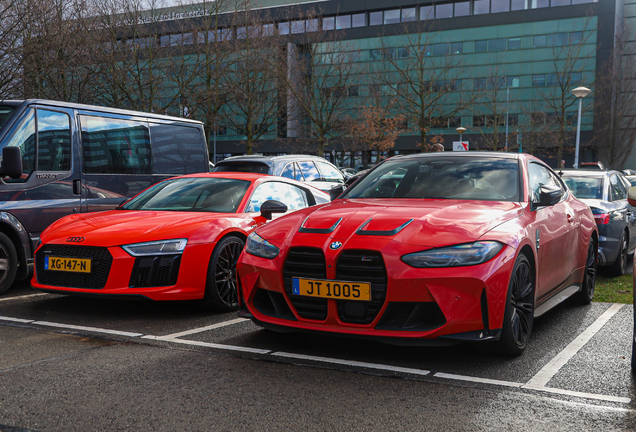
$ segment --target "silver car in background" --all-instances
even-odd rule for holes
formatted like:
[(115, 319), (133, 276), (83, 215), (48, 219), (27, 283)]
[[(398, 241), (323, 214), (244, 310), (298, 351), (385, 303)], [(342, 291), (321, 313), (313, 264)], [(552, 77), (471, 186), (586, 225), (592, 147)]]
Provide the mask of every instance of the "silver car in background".
[(595, 170), (564, 170), (560, 172), (564, 181), (576, 197), (590, 206), (599, 231), (599, 266), (604, 266), (611, 273), (615, 275), (624, 275), (628, 269), (629, 255), (633, 254), (636, 243), (636, 209), (627, 202), (627, 194), (631, 184), (621, 172), (612, 170), (607, 171)]

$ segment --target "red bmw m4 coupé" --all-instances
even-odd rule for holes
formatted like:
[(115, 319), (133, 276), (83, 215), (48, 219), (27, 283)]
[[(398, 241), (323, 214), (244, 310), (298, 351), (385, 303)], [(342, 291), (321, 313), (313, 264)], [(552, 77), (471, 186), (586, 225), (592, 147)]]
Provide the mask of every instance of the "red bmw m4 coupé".
[(449, 344), (464, 341), (491, 341), (502, 354), (519, 355), (527, 345), (535, 318), (572, 295), (589, 304), (594, 293), (598, 235), (591, 209), (574, 197), (553, 170), (537, 158), (523, 154), (481, 152), (453, 153), (432, 153), (394, 157), (379, 164), (331, 203), (304, 209), (262, 226), (250, 235), (237, 267), (241, 285), (241, 316), (252, 319), (256, 324), (273, 330), (319, 332), (364, 337), (397, 344)]
[(200, 300), (205, 307), (222, 311), (238, 308), (235, 267), (247, 236), (258, 226), (265, 224), (276, 213), (283, 213), (330, 201), (328, 195), (306, 184), (275, 176), (245, 173), (191, 174), (166, 180), (147, 189), (111, 211), (71, 215), (58, 220), (42, 233), (35, 255), (35, 274), (31, 284), (37, 289), (53, 293), (127, 297), (136, 296), (156, 300)]

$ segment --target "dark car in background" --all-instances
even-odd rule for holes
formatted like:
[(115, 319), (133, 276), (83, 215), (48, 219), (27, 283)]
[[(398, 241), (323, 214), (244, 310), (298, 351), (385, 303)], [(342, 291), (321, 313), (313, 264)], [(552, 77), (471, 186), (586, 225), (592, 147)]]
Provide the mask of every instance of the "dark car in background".
[(251, 155), (249, 156), (236, 156), (225, 159), (217, 163), (212, 172), (248, 172), (275, 175), (309, 183), (313, 186), (327, 193), (331, 188), (343, 185), (345, 180), (341, 171), (335, 166), (322, 157), (307, 155), (263, 156)]
[(563, 170), (562, 178), (576, 197), (590, 206), (599, 231), (599, 266), (605, 266), (612, 274), (621, 275), (626, 273), (629, 260), (628, 254), (632, 254), (636, 245), (636, 209), (627, 201), (627, 194), (631, 184), (620, 171), (583, 170)]
[[(631, 365), (632, 373), (636, 374), (636, 297), (633, 290), (633, 301), (634, 309), (633, 307), (634, 314), (633, 325), (632, 346), (632, 350)], [(628, 192), (628, 203), (632, 206), (636, 206), (636, 187), (631, 187)], [(633, 287), (636, 288), (636, 262), (634, 262), (633, 275)]]

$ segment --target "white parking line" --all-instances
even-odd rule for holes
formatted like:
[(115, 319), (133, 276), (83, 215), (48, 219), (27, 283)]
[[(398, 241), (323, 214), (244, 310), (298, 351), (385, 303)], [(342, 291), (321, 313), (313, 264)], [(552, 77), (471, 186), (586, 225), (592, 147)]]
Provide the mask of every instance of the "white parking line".
[(8, 317), (0, 316), (0, 320), (2, 321), (6, 321), (24, 323), (31, 323), (35, 321), (33, 320), (22, 319), (16, 318)]
[(0, 298), (0, 302), (2, 302), (14, 300), (24, 299), (41, 296), (47, 296), (51, 294), (45, 293), (38, 293), (36, 294), (32, 294), (19, 296), (9, 297), (1, 299)]
[(179, 339), (170, 339), (167, 341), (182, 344), (198, 346), (227, 350), (260, 354), (266, 354), (271, 353), (271, 350), (260, 349), (244, 347), (212, 343)]
[(578, 352), (624, 305), (615, 303), (606, 310), (603, 314), (564, 349), (547, 364), (532, 378), (523, 386), (535, 389), (545, 387), (548, 383), (569, 360), (575, 356)]
[(274, 352), (270, 355), (280, 357), (298, 359), (329, 363), (374, 369), (396, 372), (400, 372), (424, 376), (430, 374), (430, 371), (417, 369), (399, 367), (387, 365), (354, 361), (331, 358), (313, 356), (282, 352)]
[(239, 318), (232, 320), (218, 323), (204, 327), (192, 329), (190, 330), (163, 336), (152, 336), (150, 335), (141, 337), (143, 338), (159, 340), (175, 339), (180, 337), (202, 332), (216, 329), (235, 324), (247, 321), (249, 319)]
[(450, 374), (438, 372), (433, 375), (434, 377), (441, 378), (479, 383), (489, 384), (519, 388), (523, 385), (522, 383), (512, 382), (497, 380), (482, 378)]
[(583, 392), (579, 392), (567, 390), (540, 386), (525, 385), (521, 388), (556, 394), (585, 398), (605, 401), (623, 403), (627, 404), (631, 402), (631, 399), (622, 397), (607, 395), (602, 395), (590, 393)]
[(42, 321), (34, 321), (30, 324), (60, 328), (74, 330), (90, 331), (93, 332), (109, 334), (124, 336), (133, 337), (138, 337), (142, 335), (142, 333), (136, 333), (114, 330), (82, 326), (78, 326), (66, 324), (62, 324)]

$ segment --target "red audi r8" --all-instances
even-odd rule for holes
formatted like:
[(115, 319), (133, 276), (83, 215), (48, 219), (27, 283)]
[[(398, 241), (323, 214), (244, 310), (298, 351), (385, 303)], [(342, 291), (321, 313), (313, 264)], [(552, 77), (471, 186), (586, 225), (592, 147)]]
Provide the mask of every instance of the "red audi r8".
[(380, 163), (330, 204), (305, 209), (274, 221), (251, 234), (237, 266), (241, 287), (241, 316), (252, 319), (258, 325), (278, 331), (317, 331), (366, 337), (397, 344), (447, 344), (465, 341), (493, 341), (504, 354), (519, 355), (528, 344), (534, 319), (573, 294), (588, 304), (594, 295), (598, 235), (591, 209), (574, 197), (553, 170), (537, 158), (525, 154), (468, 152), (451, 154), (439, 152), (395, 157)]
[(268, 175), (241, 173), (205, 173), (172, 178), (154, 185), (124, 203), (115, 210), (67, 216), (54, 223), (42, 233), (35, 255), (35, 273), (32, 286), (45, 292), (108, 296), (140, 296), (154, 300), (185, 300), (200, 299), (207, 308), (225, 311), (238, 308), (235, 267), (246, 238), (256, 227), (265, 224), (276, 213), (283, 213), (330, 201), (328, 195), (308, 185), (288, 179)]

